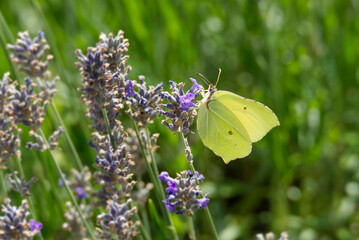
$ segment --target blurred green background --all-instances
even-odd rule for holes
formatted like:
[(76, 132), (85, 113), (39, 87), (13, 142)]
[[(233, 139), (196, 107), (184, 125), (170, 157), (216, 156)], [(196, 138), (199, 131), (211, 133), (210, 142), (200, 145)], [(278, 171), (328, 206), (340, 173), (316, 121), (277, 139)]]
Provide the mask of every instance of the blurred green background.
[[(33, 37), (40, 30), (45, 32), (55, 58), (51, 65), (52, 75), (61, 75), (56, 102), (84, 163), (90, 166), (94, 163), (94, 151), (87, 147), (91, 132), (87, 128), (89, 121), (83, 117), (84, 111), (77, 88), (81, 86), (81, 77), (74, 64), (76, 60), (74, 52), (78, 48), (86, 52), (87, 46), (94, 46), (101, 32), (116, 34), (121, 28), (130, 42), (129, 63), (133, 68), (131, 78), (135, 79), (142, 73), (150, 84), (163, 82), (168, 90), (168, 80), (183, 81), (190, 85), (189, 77), (196, 77), (196, 71), (203, 74), (214, 83), (220, 66), (222, 73), (218, 87), (261, 102), (270, 107), (278, 116), (282, 126), (273, 129), (264, 139), (254, 144), (251, 156), (225, 164), (200, 142), (194, 123), (190, 139), (196, 167), (206, 178), (202, 192), (209, 192), (211, 201), (209, 205), (222, 239), (255, 239), (255, 233), (273, 231), (278, 234), (282, 231), (288, 231), (292, 239), (314, 240), (345, 239), (357, 239), (359, 235), (359, 44), (359, 0), (319, 0), (306, 1), (275, 0), (183, 1), (176, 0), (168, 1), (95, 1), (51, 0), (47, 1), (1, 0), (0, 7), (3, 17), (13, 36), (19, 31), (28, 30)], [(52, 168), (45, 157), (40, 161), (31, 161), (34, 155), (24, 149), (24, 165), (27, 175), (51, 180), (41, 181), (34, 186), (37, 208), (41, 206), (40, 220), (44, 221), (44, 237), (50, 239), (57, 234), (59, 240), (64, 237), (61, 227), (63, 221), (61, 199), (66, 200), (66, 194), (51, 189), (56, 186), (57, 178), (55, 172), (44, 171), (42, 165)], [(180, 140), (157, 121), (151, 126), (152, 132), (160, 132), (158, 156), (160, 160), (159, 168), (172, 174), (187, 168)], [(195, 216), (199, 239), (212, 239), (202, 211)], [(62, 152), (57, 152), (64, 170), (74, 167), (73, 160), (66, 156), (67, 148), (65, 143)], [(0, 75), (11, 70), (4, 48), (0, 48)], [(8, 44), (12, 41), (3, 23), (0, 29)], [(50, 113), (44, 125), (50, 130), (54, 128)], [(176, 218), (176, 224), (181, 232), (181, 218)]]

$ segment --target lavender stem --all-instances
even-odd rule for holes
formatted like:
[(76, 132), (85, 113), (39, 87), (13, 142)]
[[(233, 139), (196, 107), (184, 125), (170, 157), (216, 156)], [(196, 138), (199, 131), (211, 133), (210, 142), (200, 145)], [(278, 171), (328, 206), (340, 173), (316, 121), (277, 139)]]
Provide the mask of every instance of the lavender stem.
[(4, 197), (2, 196), (1, 195), (2, 199), (7, 197), (7, 193), (6, 189), (5, 180), (2, 168), (0, 171), (0, 176), (2, 191), (0, 192), (4, 193), (2, 195), (4, 194)]
[[(91, 239), (95, 240), (96, 239), (91, 228), (90, 227), (87, 222), (83, 215), (81, 210), (75, 198), (68, 185), (69, 184), (64, 184), (65, 189), (74, 205), (81, 219), (91, 238)], [(51, 150), (50, 149), (49, 143), (48, 143), (44, 133), (42, 129), (40, 127), (40, 130), (39, 130), (44, 142), (49, 150), (51, 157), (51, 159), (56, 168), (57, 171), (62, 181), (62, 182), (66, 183), (66, 179), (65, 179), (61, 169), (54, 156)]]
[[(143, 157), (144, 157), (147, 169), (150, 176), (151, 180), (155, 186), (157, 197), (159, 200), (160, 207), (166, 218), (166, 222), (168, 223), (168, 228), (171, 232), (175, 240), (179, 239), (178, 238), (172, 219), (170, 213), (164, 208), (164, 204), (161, 201), (161, 199), (165, 199), (164, 190), (161, 183), (159, 182), (159, 178), (158, 169), (157, 172), (157, 176), (155, 176), (155, 174), (150, 164), (139, 134), (139, 130), (137, 125), (134, 120), (132, 120), (134, 127), (139, 143), (142, 153)], [(151, 154), (151, 149), (150, 151), (149, 149), (151, 158), (152, 158), (154, 154)], [(151, 162), (155, 162), (155, 161), (154, 157)]]
[[(104, 108), (102, 108), (102, 112), (106, 123), (106, 126), (110, 140), (113, 150), (114, 152), (117, 149), (113, 140), (112, 133), (110, 126), (110, 125), (106, 109)], [(137, 220), (140, 220), (141, 223), (139, 227), (140, 229), (141, 234), (146, 240), (150, 240), (151, 239), (149, 233), (148, 234), (146, 227), (145, 229), (140, 218), (137, 212), (135, 212), (134, 215)]]
[[(216, 230), (213, 219), (209, 210), (209, 209), (208, 205), (204, 210), (208, 221), (209, 221), (211, 230), (213, 234), (214, 235), (216, 240), (219, 240), (219, 237)], [(184, 150), (185, 149), (189, 148), (189, 146), (187, 142), (186, 143), (185, 138), (182, 132), (182, 130), (180, 130), (179, 133), (180, 133), (180, 137), (184, 146)], [(190, 162), (189, 165), (191, 169), (191, 170), (194, 174), (196, 171), (194, 167), (193, 162)], [(194, 176), (196, 180), (197, 184), (199, 184), (199, 181), (195, 173)], [(200, 195), (203, 198), (202, 192)]]
[(55, 114), (58, 119), (60, 123), (60, 124), (63, 128), (64, 133), (69, 144), (72, 152), (75, 157), (76, 162), (80, 170), (83, 170), (83, 166), (77, 151), (71, 139), (65, 126), (54, 102), (55, 101), (51, 101), (51, 106), (53, 109), (55, 113)]
[(190, 233), (190, 239), (192, 240), (196, 240), (195, 229), (194, 225), (193, 218), (194, 217), (190, 216), (188, 218)]

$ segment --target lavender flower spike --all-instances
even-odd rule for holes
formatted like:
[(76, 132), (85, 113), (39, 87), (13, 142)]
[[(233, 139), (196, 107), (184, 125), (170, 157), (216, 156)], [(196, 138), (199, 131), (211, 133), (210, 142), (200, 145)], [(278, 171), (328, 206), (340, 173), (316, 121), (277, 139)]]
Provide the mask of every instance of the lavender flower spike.
[[(10, 204), (10, 199), (5, 199), (4, 202), (5, 203), (2, 207), (2, 211), (5, 216), (0, 216), (0, 238), (5, 240), (10, 239), (16, 239), (29, 240), (33, 238), (39, 231), (39, 229), (34, 229), (29, 230), (31, 224), (26, 220), (30, 214), (28, 211), (28, 205), (26, 200), (23, 200), (21, 206), (17, 207)], [(40, 226), (37, 224), (37, 228)]]
[[(166, 188), (167, 195), (167, 199), (162, 202), (166, 205), (166, 209), (172, 213), (181, 214), (185, 213), (189, 216), (192, 216), (194, 210), (199, 209), (206, 208), (209, 201), (207, 193), (203, 198), (198, 198), (202, 193), (200, 187), (197, 183), (193, 173), (187, 170), (180, 173), (182, 174), (177, 174), (177, 177), (175, 179), (170, 177), (167, 172), (162, 172), (159, 177), (160, 180), (168, 185), (168, 188)], [(205, 178), (196, 171), (196, 175), (200, 181)]]
[(162, 98), (168, 100), (168, 103), (164, 104), (160, 104), (160, 115), (164, 115), (166, 119), (162, 121), (162, 124), (168, 127), (172, 131), (176, 134), (181, 128), (182, 133), (186, 134), (190, 132), (189, 128), (193, 121), (193, 120), (197, 113), (195, 107), (197, 102), (194, 102), (195, 98), (201, 95), (202, 86), (197, 83), (195, 79), (191, 78), (190, 79), (193, 83), (192, 87), (185, 93), (183, 89), (184, 87), (184, 83), (180, 83), (178, 84), (172, 81), (170, 81), (172, 92), (163, 92), (161, 95)]

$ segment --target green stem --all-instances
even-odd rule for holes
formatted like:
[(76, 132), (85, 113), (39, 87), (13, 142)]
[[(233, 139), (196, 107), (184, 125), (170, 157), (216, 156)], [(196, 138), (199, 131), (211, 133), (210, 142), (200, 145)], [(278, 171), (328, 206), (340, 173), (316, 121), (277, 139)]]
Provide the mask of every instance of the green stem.
[[(209, 210), (209, 209), (208, 205), (204, 210), (208, 221), (209, 221), (210, 225), (210, 228), (212, 232), (215, 237), (216, 240), (219, 240), (219, 237), (217, 233), (215, 225), (213, 219)], [(189, 164), (190, 168), (193, 173), (197, 184), (199, 185), (200, 183), (197, 177), (195, 168), (194, 167), (193, 162), (189, 162)], [(180, 131), (179, 131), (181, 139), (185, 149), (190, 148), (183, 134), (181, 128)], [(202, 199), (204, 197), (202, 193), (201, 192), (200, 196)]]
[[(112, 132), (109, 121), (106, 109), (104, 108), (102, 108), (102, 112), (106, 123), (106, 126), (110, 140), (113, 150), (114, 151), (116, 151), (117, 147), (116, 147), (112, 136)], [(134, 216), (136, 220), (140, 220), (141, 223), (139, 227), (140, 229), (141, 234), (146, 240), (150, 240), (151, 239), (149, 234), (146, 228), (142, 225), (142, 221), (141, 221), (139, 216), (137, 212), (134, 215)]]
[[(4, 169), (0, 169), (0, 178), (2, 190), (1, 193), (3, 193), (2, 196), (3, 194), (5, 199), (7, 196), (7, 192), (6, 188), (4, 175), (3, 170)], [(1, 199), (3, 199), (2, 197)]]
[[(158, 183), (161, 187), (160, 189), (162, 194), (162, 199), (165, 199), (164, 190), (161, 183), (159, 179), (159, 173), (155, 157), (153, 153), (152, 148), (150, 137), (150, 133), (148, 127), (146, 127), (147, 148), (151, 158), (151, 164), (153, 169)], [(173, 231), (173, 235), (177, 238), (176, 230), (175, 230), (173, 222), (170, 214), (169, 211), (166, 211), (166, 214), (169, 220), (169, 222), (171, 227), (171, 231)], [(162, 205), (163, 207), (163, 204)]]
[(0, 22), (2, 27), (0, 28), (3, 29), (6, 31), (6, 35), (12, 43), (15, 43), (15, 40), (10, 30), (10, 29), (7, 24), (5, 18), (4, 18), (2, 13), (0, 9)]
[[(151, 180), (155, 186), (155, 192), (156, 192), (160, 207), (166, 219), (167, 225), (168, 223), (168, 228), (171, 232), (171, 233), (174, 238), (174, 239), (178, 239), (178, 237), (171, 217), (170, 213), (166, 210), (164, 205), (161, 201), (161, 199), (166, 199), (164, 192), (163, 186), (160, 182), (159, 177), (158, 170), (154, 172), (150, 164), (144, 147), (141, 140), (138, 127), (134, 120), (132, 120), (133, 125), (138, 139), (139, 145), (141, 149), (142, 154), (145, 160), (146, 165)], [(153, 161), (156, 165), (156, 162), (152, 153), (151, 152), (151, 145), (147, 146), (148, 150), (149, 148), (150, 156), (154, 158), (152, 158), (152, 167), (153, 165)], [(148, 144), (148, 140), (147, 143), (145, 144)], [(156, 168), (157, 170), (157, 165)]]
[(150, 227), (149, 220), (146, 209), (145, 210), (145, 206), (143, 206), (143, 208), (140, 212), (141, 217), (142, 221), (143, 224), (146, 229), (147, 232), (150, 232)]
[(193, 219), (192, 217), (188, 217), (189, 226), (190, 232), (190, 239), (192, 240), (196, 240), (195, 229)]
[(112, 134), (112, 132), (109, 121), (106, 109), (103, 106), (102, 110), (103, 116), (104, 117), (107, 129), (110, 140), (113, 150), (113, 152), (115, 152), (117, 148), (115, 145)]
[[(19, 80), (17, 73), (17, 72), (15, 69), (14, 65), (11, 60), (10, 57), (9, 53), (6, 47), (6, 41), (4, 35), (4, 33), (0, 30), (0, 44), (2, 47), (5, 53), (5, 54), (10, 66), (12, 75), (13, 77), (14, 78)], [(7, 38), (10, 39), (11, 43), (15, 44), (15, 40), (11, 33), (7, 24), (2, 14), (1, 9), (0, 12), (0, 29), (4, 29), (5, 29)]]
[(144, 225), (142, 224), (143, 220), (142, 222), (138, 214), (139, 213), (135, 213), (134, 216), (135, 220), (139, 220), (140, 222), (139, 228), (141, 233), (140, 237), (141, 239), (141, 235), (147, 240), (151, 240), (151, 238), (148, 231)]
[[(92, 230), (84, 217), (80, 208), (71, 190), (67, 184), (64, 184), (65, 189), (76, 209), (81, 219), (91, 238), (91, 239), (95, 240), (96, 239), (94, 235)], [(50, 147), (48, 143), (44, 133), (42, 129), (39, 130), (42, 136), (44, 142), (49, 150), (51, 157), (51, 159), (57, 170), (58, 174), (63, 182), (64, 183), (66, 183), (66, 179), (64, 177), (61, 169), (55, 158), (55, 157), (50, 149)]]
[(58, 111), (55, 103), (53, 102), (55, 101), (51, 101), (51, 106), (53, 109), (55, 113), (55, 114), (59, 121), (61, 126), (63, 127), (64, 133), (72, 151), (75, 158), (77, 164), (80, 170), (83, 170), (83, 165), (81, 161), (78, 153), (71, 139), (63, 121), (61, 117), (61, 116)]

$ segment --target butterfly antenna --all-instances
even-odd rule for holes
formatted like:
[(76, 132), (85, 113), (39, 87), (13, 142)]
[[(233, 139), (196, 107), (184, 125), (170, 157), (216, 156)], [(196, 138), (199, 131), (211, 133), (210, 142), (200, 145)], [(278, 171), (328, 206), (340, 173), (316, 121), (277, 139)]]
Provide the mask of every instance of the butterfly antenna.
[(217, 79), (215, 86), (216, 87), (219, 81), (220, 76), (221, 72), (221, 68), (219, 68), (219, 71)]
[(211, 85), (211, 82), (207, 79), (200, 73), (198, 73), (196, 74), (203, 78), (206, 82), (207, 83), (210, 85)]

